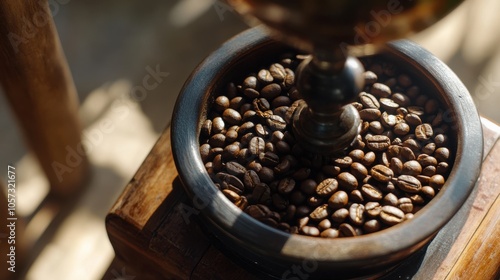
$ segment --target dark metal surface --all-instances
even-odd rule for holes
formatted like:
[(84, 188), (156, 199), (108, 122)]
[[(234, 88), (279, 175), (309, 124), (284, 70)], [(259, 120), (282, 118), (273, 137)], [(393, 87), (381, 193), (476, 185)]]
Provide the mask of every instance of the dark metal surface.
[(202, 218), (216, 238), (227, 248), (255, 269), (280, 277), (287, 273), (295, 266), (314, 265), (315, 269), (309, 273), (310, 277), (331, 277), (332, 273), (337, 277), (359, 277), (385, 270), (409, 256), (427, 244), (439, 229), (443, 227), (455, 214), (471, 192), (479, 173), (482, 156), (482, 133), (479, 118), (471, 98), (465, 87), (446, 65), (414, 43), (407, 41), (392, 42), (382, 55), (415, 74), (429, 86), (435, 88), (440, 94), (439, 98), (449, 110), (450, 116), (455, 120), (453, 130), (456, 134), (456, 155), (452, 171), (444, 187), (434, 199), (411, 220), (381, 232), (351, 238), (323, 239), (288, 234), (269, 227), (253, 219), (231, 203), (219, 192), (207, 174), (199, 153), (199, 129), (206, 116), (207, 107), (214, 94), (230, 80), (263, 63), (275, 54), (283, 52), (286, 47), (267, 38), (259, 28), (245, 32), (229, 41), (200, 64), (186, 83), (177, 101), (172, 121), (172, 143), (175, 162), (184, 186), (193, 203), (203, 214)]

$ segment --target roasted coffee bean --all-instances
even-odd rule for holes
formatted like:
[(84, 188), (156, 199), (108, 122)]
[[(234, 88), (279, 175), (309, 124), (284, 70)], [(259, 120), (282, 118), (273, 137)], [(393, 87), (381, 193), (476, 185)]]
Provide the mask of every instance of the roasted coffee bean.
[(287, 177), (281, 180), (280, 181), (278, 187), (278, 192), (282, 194), (287, 194), (291, 193), (294, 189), (296, 184), (295, 180), (292, 179)]
[(258, 113), (262, 113), (267, 111), (271, 109), (270, 104), (268, 100), (264, 98), (255, 98), (252, 103), (253, 105), (253, 109)]
[(393, 130), (396, 135), (401, 136), (407, 135), (410, 132), (410, 128), (408, 124), (404, 122), (400, 122), (395, 125)]
[(420, 116), (424, 115), (424, 111), (422, 107), (418, 106), (408, 106), (408, 108), (407, 108), (409, 113), (415, 114), (419, 116)]
[(356, 203), (362, 203), (364, 202), (364, 198), (360, 190), (356, 189), (353, 189), (349, 194), (349, 201)]
[(220, 117), (217, 117), (212, 120), (212, 133), (215, 134), (220, 133), (224, 130), (225, 126), (224, 120)]
[(291, 99), (287, 96), (279, 96), (275, 98), (274, 98), (271, 103), (271, 106), (275, 108), (273, 112), (278, 115), (279, 115), (283, 118), (285, 118), (286, 114), (289, 109), (289, 107), (292, 103)]
[(441, 174), (445, 174), (447, 173), (449, 168), (449, 164), (445, 162), (439, 162), (436, 167), (436, 172)]
[(339, 231), (336, 229), (332, 228), (328, 228), (328, 229), (323, 230), (320, 234), (321, 237), (326, 238), (337, 238), (339, 235)]
[(374, 186), (370, 184), (364, 184), (361, 188), (361, 192), (363, 195), (363, 197), (369, 201), (380, 201), (383, 197), (383, 192), (375, 186)]
[(364, 120), (367, 121), (373, 121), (378, 120), (381, 115), (381, 111), (379, 109), (371, 108), (367, 108), (369, 109), (364, 109), (360, 111), (359, 112), (360, 117)]
[(238, 177), (243, 177), (246, 172), (247, 172), (246, 168), (237, 162), (233, 161), (231, 161), (226, 163), (226, 170), (229, 174), (234, 175)]
[(363, 74), (365, 82), (365, 85), (369, 86), (370, 85), (375, 84), (373, 83), (377, 82), (378, 77), (377, 76), (374, 72), (370, 71), (365, 71)]
[(370, 131), (376, 134), (380, 134), (384, 132), (384, 128), (380, 122), (378, 121), (372, 121), (371, 123), (370, 121), (369, 127)]
[(336, 223), (340, 223), (344, 222), (349, 215), (349, 210), (345, 208), (342, 208), (335, 210), (331, 216), (332, 221)]
[(313, 220), (316, 221), (320, 221), (328, 217), (329, 216), (329, 212), (328, 205), (326, 204), (319, 206), (308, 216)]
[(374, 218), (378, 217), (381, 211), (382, 207), (379, 202), (367, 202), (365, 206), (365, 212), (368, 217)]
[(264, 166), (273, 167), (279, 164), (280, 161), (279, 156), (272, 152), (264, 152), (266, 153), (261, 153), (259, 154), (259, 158), (261, 162)]
[(393, 171), (388, 167), (384, 165), (374, 165), (370, 170), (370, 175), (376, 180), (380, 182), (385, 183), (389, 182), (394, 175)]
[(367, 153), (366, 153), (361, 163), (365, 165), (366, 166), (370, 166), (375, 162), (376, 158), (375, 152), (371, 151)]
[(204, 121), (202, 125), (201, 132), (202, 136), (207, 137), (209, 137), (211, 135), (212, 129), (212, 121), (209, 119), (208, 119)]
[(301, 228), (300, 227), (300, 232), (305, 235), (310, 236), (319, 236), (320, 234), (320, 232), (318, 228), (311, 226), (305, 226)]
[(285, 80), (286, 74), (285, 68), (280, 64), (276, 63), (275, 63), (270, 66), (269, 71), (272, 76), (273, 77), (275, 82), (281, 82)]
[(424, 111), (425, 113), (430, 115), (436, 113), (439, 107), (439, 102), (435, 99), (428, 99), (425, 103), (424, 107)]
[(300, 188), (305, 194), (309, 194), (310, 195), (316, 192), (317, 183), (312, 179), (307, 179), (301, 182), (303, 183), (300, 184)]
[(279, 164), (275, 166), (273, 170), (274, 170), (275, 174), (280, 175), (282, 175), (288, 173), (291, 168), (291, 164), (290, 160), (286, 159), (283, 159)]
[(395, 194), (391, 192), (386, 194), (383, 199), (383, 204), (386, 205), (397, 206), (398, 204), (398, 198)]
[(413, 204), (410, 198), (406, 197), (403, 197), (398, 200), (398, 208), (402, 210), (405, 213), (411, 213), (413, 210)]
[(438, 162), (437, 162), (436, 158), (433, 157), (426, 154), (421, 154), (417, 157), (417, 161), (421, 164), (421, 166), (425, 168), (425, 167), (430, 166), (436, 166)]
[(309, 168), (304, 167), (299, 169), (291, 175), (296, 180), (301, 181), (306, 179), (310, 176), (311, 172), (311, 169)]
[(401, 106), (408, 106), (411, 102), (410, 98), (408, 96), (401, 93), (394, 93), (393, 95), (392, 93), (391, 99), (395, 102)]
[(267, 183), (268, 183), (272, 182), (275, 178), (273, 169), (263, 166), (261, 170), (257, 172), (261, 181)]
[(376, 135), (370, 136), (372, 135), (367, 135), (366, 138), (367, 145), (370, 150), (378, 152), (386, 150), (389, 146), (390, 145), (390, 141), (389, 137), (382, 135)]
[(436, 172), (437, 168), (434, 166), (428, 166), (426, 167), (422, 170), (421, 174), (427, 176), (432, 176), (436, 174)]
[(324, 203), (322, 202), (324, 201), (322, 197), (317, 196), (313, 195), (308, 198), (306, 202), (308, 206), (314, 208), (319, 206)]
[(301, 217), (307, 217), (311, 212), (311, 208), (305, 205), (300, 205), (299, 207), (298, 205), (296, 212), (296, 216), (300, 218)]
[(350, 167), (350, 171), (358, 180), (362, 180), (363, 179), (368, 175), (368, 171), (364, 165), (360, 163), (356, 162), (354, 162)]
[(448, 140), (448, 137), (445, 135), (441, 134), (437, 134), (434, 138), (435, 144), (436, 142), (436, 147), (441, 147), (447, 144)]
[(381, 225), (379, 221), (375, 219), (374, 219), (366, 221), (363, 225), (363, 230), (367, 233), (371, 233), (379, 231), (381, 229)]
[(263, 69), (259, 71), (257, 75), (257, 80), (262, 84), (268, 84), (274, 81), (272, 80), (274, 79), (270, 72), (267, 69)]
[(332, 178), (327, 178), (319, 183), (316, 187), (316, 194), (320, 196), (331, 196), (333, 193), (337, 191), (338, 187), (338, 183), (336, 179)]
[(399, 223), (403, 221), (405, 217), (405, 216), (404, 212), (400, 209), (393, 206), (387, 205), (383, 206), (381, 211), (379, 215), (382, 222), (388, 225), (394, 225)]
[(433, 130), (430, 124), (425, 123), (425, 124), (418, 125), (415, 129), (415, 134), (418, 140), (424, 141), (425, 140), (429, 140), (433, 135)]
[(388, 112), (392, 114), (395, 113), (397, 108), (399, 108), (399, 104), (392, 100), (393, 99), (385, 98), (380, 98), (380, 107)]
[(435, 189), (438, 190), (444, 185), (445, 181), (444, 177), (442, 175), (436, 174), (438, 175), (434, 175), (430, 178), (429, 183), (430, 186)]
[(416, 159), (415, 155), (412, 149), (411, 149), (407, 147), (401, 147), (400, 150), (400, 157), (405, 160), (412, 160)]
[(228, 143), (232, 143), (238, 139), (238, 133), (234, 130), (228, 130), (225, 135), (226, 137), (226, 142)]
[(332, 225), (330, 220), (327, 218), (326, 218), (322, 220), (318, 223), (318, 227), (320, 230), (324, 230), (330, 228), (331, 228)]
[(359, 226), (363, 224), (364, 222), (364, 205), (362, 204), (354, 203), (350, 206), (349, 211), (349, 217), (350, 219), (353, 224)]
[(351, 191), (357, 188), (358, 184), (358, 182), (356, 178), (351, 174), (347, 172), (342, 172), (337, 176), (337, 180), (340, 187), (347, 191)]
[(390, 166), (389, 166), (394, 173), (398, 175), (402, 173), (403, 168), (404, 164), (403, 163), (399, 158), (395, 157), (391, 158)]
[(246, 135), (247, 133), (251, 133), (255, 126), (256, 125), (252, 122), (249, 121), (244, 123), (237, 129), (238, 134), (241, 135)]
[(419, 162), (415, 160), (412, 160), (408, 161), (403, 164), (403, 168), (401, 174), (406, 175), (416, 176), (421, 174), (422, 170), (422, 168)]
[(448, 148), (444, 147), (440, 147), (436, 149), (434, 153), (434, 157), (435, 157), (437, 161), (445, 162), (449, 159), (450, 155), (450, 152)]
[(269, 204), (271, 201), (271, 191), (268, 185), (264, 183), (260, 183), (255, 185), (255, 187), (252, 192), (252, 198), (256, 200), (258, 202), (256, 203), (265, 204)]
[(240, 147), (238, 143), (234, 143), (232, 144), (227, 146), (223, 149), (222, 156), (225, 161), (229, 161), (235, 159), (240, 151)]
[(286, 68), (285, 67), (285, 71), (286, 73), (285, 78), (283, 82), (285, 89), (290, 89), (295, 83), (295, 74), (292, 69)]
[(230, 100), (230, 108), (236, 110), (236, 111), (240, 109), (243, 104), (245, 104), (245, 98), (241, 97), (242, 96), (238, 96), (233, 98)]
[(431, 142), (431, 143), (426, 144), (422, 149), (422, 153), (427, 154), (431, 155), (430, 154), (434, 153), (434, 152), (436, 148), (436, 144)]
[(220, 172), (216, 174), (216, 178), (221, 182), (224, 182), (235, 187), (236, 188), (241, 192), (244, 191), (244, 185), (242, 181), (240, 179), (233, 175), (227, 174), (229, 173)]
[(398, 122), (398, 120), (396, 116), (388, 113), (384, 111), (381, 116), (380, 120), (381, 124), (385, 127), (391, 128), (395, 126)]
[(346, 237), (352, 237), (357, 235), (357, 233), (353, 226), (349, 224), (345, 223), (341, 223), (343, 224), (340, 224), (339, 229), (340, 235)]
[(257, 79), (255, 76), (248, 76), (248, 77), (244, 79), (243, 83), (243, 87), (245, 88), (249, 88), (256, 89), (258, 84)]
[(281, 88), (279, 84), (274, 83), (264, 86), (260, 92), (260, 95), (264, 98), (271, 100), (279, 96), (281, 92)]
[(344, 191), (337, 191), (330, 197), (328, 201), (328, 205), (333, 209), (338, 209), (343, 207), (347, 205), (348, 201), (348, 194)]
[(392, 92), (391, 93), (391, 89), (386, 85), (381, 83), (374, 83), (371, 88), (371, 89), (370, 93), (379, 98), (386, 98), (390, 96)]
[(349, 156), (345, 156), (347, 157), (339, 158), (335, 159), (334, 161), (335, 165), (339, 166), (341, 168), (347, 168), (351, 165), (353, 161), (352, 160)]
[(359, 94), (359, 98), (361, 103), (365, 109), (366, 108), (378, 109), (380, 108), (380, 104), (376, 97), (368, 93), (364, 92), (363, 92)]
[(435, 195), (436, 192), (433, 187), (429, 186), (423, 186), (421, 189), (421, 193), (426, 197), (430, 199), (432, 199)]
[(247, 170), (244, 175), (243, 180), (243, 181), (245, 188), (252, 190), (253, 190), (256, 185), (260, 183), (260, 179), (256, 172), (253, 170)]
[(265, 152), (265, 141), (263, 138), (259, 137), (254, 137), (250, 140), (249, 145), (249, 149), (250, 153), (257, 156), (261, 153)]
[(200, 154), (203, 162), (206, 162), (210, 160), (211, 156), (211, 146), (207, 143), (200, 146)]
[(365, 155), (365, 153), (360, 149), (355, 149), (349, 152), (349, 158), (350, 156), (352, 160), (356, 162), (361, 162), (363, 159)]
[(284, 119), (281, 117), (277, 115), (270, 115), (270, 116), (266, 118), (266, 122), (269, 127), (274, 131), (280, 130), (284, 130), (285, 129), (287, 125)]
[(400, 175), (397, 179), (397, 184), (399, 188), (403, 191), (410, 193), (417, 193), (420, 191), (421, 187), (421, 183), (418, 179), (413, 176), (407, 175)]
[(418, 115), (411, 113), (410, 113), (405, 116), (405, 120), (408, 124), (413, 126), (417, 126), (422, 124), (422, 121)]

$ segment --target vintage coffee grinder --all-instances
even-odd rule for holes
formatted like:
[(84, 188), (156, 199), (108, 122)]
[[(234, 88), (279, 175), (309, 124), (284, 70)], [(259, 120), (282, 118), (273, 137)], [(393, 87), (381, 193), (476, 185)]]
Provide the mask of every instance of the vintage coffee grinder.
[[(231, 258), (259, 276), (259, 279), (306, 279), (292, 276), (289, 272), (296, 267), (308, 267), (307, 279), (369, 279), (385, 274), (428, 244), (437, 233), (458, 211), (471, 192), (478, 177), (482, 160), (482, 133), (480, 120), (468, 91), (453, 72), (441, 61), (411, 41), (391, 41), (421, 30), (439, 20), (462, 1), (455, 0), (226, 0), (251, 22), (264, 23), (265, 33), (262, 28), (250, 29), (229, 40), (204, 60), (186, 82), (178, 98), (172, 120), (172, 144), (174, 160), (186, 193), (200, 212), (200, 220), (221, 247)], [(218, 190), (208, 173), (200, 155), (200, 129), (216, 96), (225, 90), (225, 85), (291, 49), (313, 54), (298, 66), (296, 85), (305, 100), (294, 113), (291, 126), (295, 137), (303, 148), (312, 156), (331, 156), (349, 147), (360, 131), (360, 115), (350, 103), (364, 87), (363, 66), (356, 57), (371, 55), (384, 57), (419, 79), (423, 87), (441, 101), (449, 118), (455, 151), (453, 166), (441, 191), (409, 221), (376, 233), (344, 238), (320, 238), (287, 233), (261, 223), (238, 208)]]

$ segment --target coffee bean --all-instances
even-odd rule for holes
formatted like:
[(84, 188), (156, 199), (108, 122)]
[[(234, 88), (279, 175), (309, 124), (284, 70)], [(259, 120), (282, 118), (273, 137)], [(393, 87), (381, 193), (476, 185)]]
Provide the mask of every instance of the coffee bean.
[(282, 194), (287, 194), (291, 193), (294, 189), (296, 184), (295, 180), (292, 179), (287, 177), (281, 180), (280, 181), (278, 187), (278, 192)]
[(391, 89), (386, 85), (381, 83), (374, 83), (371, 88), (371, 89), (370, 93), (377, 97), (382, 98), (386, 98), (390, 96), (392, 92), (391, 93)]
[(369, 127), (370, 131), (371, 131), (376, 134), (380, 134), (384, 132), (384, 128), (380, 122), (378, 121), (372, 121), (371, 123), (370, 121)]
[(426, 197), (430, 199), (434, 198), (435, 194), (435, 191), (433, 187), (429, 186), (423, 186), (421, 189), (421, 193)]
[(364, 109), (360, 111), (359, 112), (360, 117), (364, 120), (367, 121), (373, 121), (378, 120), (381, 115), (381, 113), (379, 109), (371, 108), (367, 108), (369, 109)]
[(436, 148), (436, 144), (431, 142), (431, 143), (426, 144), (422, 149), (422, 153), (426, 154), (430, 154), (434, 153), (434, 152)]
[(398, 175), (402, 173), (403, 168), (404, 164), (403, 163), (399, 158), (395, 157), (393, 157), (392, 159), (391, 157), (390, 167), (394, 174), (398, 174)]
[[(289, 107), (292, 103), (291, 99), (287, 96), (279, 96), (275, 98), (274, 98), (271, 103), (271, 106), (275, 108), (275, 109), (274, 113), (281, 116), (281, 117), (285, 119), (286, 114), (289, 109)], [(278, 113), (279, 111), (279, 115)]]
[(391, 99), (399, 105), (402, 106), (407, 106), (411, 103), (411, 99), (408, 96), (401, 93), (394, 93), (393, 95), (392, 93)]
[(409, 133), (410, 132), (410, 128), (408, 124), (404, 122), (400, 122), (395, 125), (393, 130), (396, 135), (403, 136)]
[(265, 142), (263, 138), (259, 137), (254, 137), (250, 140), (249, 145), (249, 150), (252, 155), (256, 155), (257, 156), (265, 151)]
[(418, 125), (415, 129), (415, 134), (417, 138), (417, 139), (422, 141), (425, 140), (429, 140), (433, 135), (433, 130), (430, 124), (425, 123), (425, 124)]
[(441, 147), (447, 144), (448, 140), (448, 137), (442, 134), (437, 134), (434, 138), (435, 144), (436, 142), (436, 147)]
[(259, 71), (257, 75), (257, 80), (262, 84), (268, 84), (274, 81), (272, 80), (274, 79), (270, 72), (267, 69), (263, 69)]
[(363, 230), (367, 233), (371, 233), (379, 231), (381, 229), (381, 225), (379, 221), (375, 219), (374, 219), (366, 221), (363, 225)]
[(368, 175), (368, 171), (364, 165), (360, 163), (356, 162), (354, 162), (350, 167), (350, 171), (357, 179), (361, 180), (363, 179)]
[(380, 120), (382, 125), (389, 128), (393, 127), (397, 124), (398, 120), (396, 116), (388, 113), (384, 111), (381, 116)]
[(233, 161), (231, 161), (226, 163), (226, 169), (229, 174), (239, 177), (243, 177), (246, 172), (247, 172), (246, 168), (237, 162)]
[(368, 93), (364, 92), (363, 92), (359, 94), (359, 97), (360, 101), (364, 108), (380, 109), (380, 104), (376, 97)]
[(362, 203), (364, 202), (364, 198), (360, 190), (356, 189), (354, 190), (352, 190), (349, 194), (349, 201), (356, 203)]
[(430, 99), (425, 102), (424, 109), (425, 113), (430, 115), (431, 114), (435, 114), (439, 107), (439, 102), (435, 99)]
[(300, 188), (305, 194), (309, 194), (310, 195), (316, 192), (317, 183), (312, 179), (307, 179), (301, 182), (303, 183), (300, 184)]
[(392, 100), (393, 99), (385, 98), (380, 98), (380, 107), (385, 110), (389, 113), (395, 113), (397, 108), (399, 108), (399, 104)]
[(280, 161), (279, 156), (272, 152), (264, 152), (266, 153), (261, 153), (259, 154), (259, 158), (261, 162), (264, 166), (271, 167), (273, 167), (277, 165)]
[(416, 159), (415, 155), (412, 149), (411, 149), (407, 147), (401, 147), (400, 150), (400, 157), (405, 160), (412, 160)]
[(370, 85), (375, 84), (373, 83), (377, 82), (378, 77), (377, 76), (374, 72), (370, 71), (365, 71), (363, 74), (365, 82), (365, 85), (369, 86)]
[(389, 182), (394, 175), (393, 171), (388, 167), (381, 164), (373, 166), (370, 170), (370, 175), (376, 180), (380, 182), (385, 183)]
[(383, 193), (381, 190), (374, 186), (370, 184), (364, 184), (361, 188), (361, 192), (363, 195), (363, 197), (370, 201), (378, 201), (382, 199), (383, 197)]
[(403, 170), (402, 170), (401, 174), (406, 175), (416, 176), (421, 174), (422, 170), (422, 168), (419, 162), (415, 160), (411, 160), (406, 162), (405, 162), (403, 166)]
[(449, 164), (445, 162), (439, 162), (436, 167), (436, 172), (441, 174), (445, 174), (447, 173), (449, 168)]
[(270, 115), (270, 116), (266, 118), (266, 122), (269, 127), (274, 131), (280, 130), (284, 130), (285, 129), (287, 125), (284, 119), (277, 115)]
[(255, 98), (252, 103), (253, 104), (253, 108), (257, 113), (261, 113), (270, 110), (270, 104), (268, 100), (264, 98)]
[(365, 206), (365, 212), (368, 217), (374, 218), (378, 217), (381, 211), (382, 207), (379, 202), (367, 202), (367, 203)]
[(326, 204), (319, 206), (308, 216), (313, 220), (316, 221), (320, 221), (328, 217), (329, 215), (328, 205)]
[(328, 205), (333, 209), (338, 209), (343, 207), (347, 205), (348, 201), (348, 194), (344, 191), (337, 191), (330, 197), (328, 201)]
[(286, 68), (285, 69), (285, 74), (286, 72), (285, 78), (283, 82), (285, 89), (290, 89), (293, 85), (294, 87), (295, 81), (295, 74), (292, 69)]
[(359, 226), (363, 224), (364, 222), (364, 205), (356, 203), (354, 203), (350, 206), (349, 211), (349, 217), (352, 223), (355, 225)]
[(339, 229), (340, 235), (346, 237), (352, 237), (357, 235), (357, 233), (353, 226), (350, 226), (352, 225), (346, 223), (342, 223), (341, 225), (340, 223)]
[(271, 191), (268, 185), (264, 183), (260, 183), (255, 185), (255, 187), (252, 192), (252, 198), (256, 200), (258, 204), (259, 203), (264, 204), (269, 204), (271, 201)]
[(281, 92), (281, 86), (275, 83), (272, 83), (263, 87), (260, 93), (262, 97), (267, 98), (265, 99), (271, 100), (279, 96)]
[(247, 170), (244, 175), (243, 180), (244, 185), (246, 189), (248, 189), (253, 190), (256, 185), (260, 183), (260, 179), (256, 172), (253, 170)]
[(300, 218), (301, 217), (306, 217), (310, 214), (311, 210), (310, 207), (309, 207), (305, 205), (300, 205), (299, 207), (298, 205), (296, 212), (296, 216)]
[(320, 234), (320, 230), (319, 232), (318, 228), (311, 226), (305, 226), (301, 228), (300, 227), (300, 232), (305, 235), (310, 236), (319, 236)]
[(400, 175), (397, 179), (397, 184), (400, 189), (406, 192), (411, 193), (416, 193), (420, 191), (421, 187), (421, 183), (418, 179), (413, 176), (407, 175)]
[(397, 206), (398, 204), (398, 197), (393, 193), (388, 193), (384, 196), (383, 200), (383, 204), (386, 205)]
[(270, 183), (271, 182), (274, 180), (274, 173), (273, 169), (263, 166), (261, 170), (257, 172), (261, 181), (266, 183)]
[(434, 157), (435, 157), (437, 161), (445, 162), (449, 159), (450, 155), (450, 152), (448, 148), (444, 147), (440, 147), (436, 149), (434, 153)]
[(338, 187), (338, 181), (333, 178), (328, 178), (319, 183), (316, 188), (316, 194), (320, 196), (330, 196), (335, 192), (337, 191)]
[(410, 106), (406, 109), (408, 109), (408, 112), (414, 114), (418, 116), (422, 116), (424, 115), (424, 111), (422, 107), (418, 106)]
[(224, 120), (220, 117), (217, 117), (212, 120), (212, 133), (215, 134), (220, 133), (224, 130), (225, 126)]
[(257, 78), (254, 76), (248, 76), (248, 77), (244, 79), (243, 83), (243, 87), (245, 88), (249, 88), (256, 89), (257, 87)]
[(331, 228), (332, 225), (330, 220), (327, 218), (326, 218), (322, 220), (318, 223), (318, 229), (323, 230), (325, 230)]
[(349, 167), (352, 163), (353, 162), (351, 158), (349, 156), (345, 156), (347, 157), (339, 158), (335, 159), (334, 161), (335, 165), (339, 166), (341, 168), (345, 168)]
[(417, 161), (421, 164), (422, 167), (432, 166), (436, 166), (437, 165), (437, 161), (436, 158), (433, 157), (426, 154), (421, 154), (417, 157)]
[(336, 229), (332, 228), (328, 228), (328, 229), (323, 230), (320, 234), (321, 237), (326, 238), (337, 238), (339, 235), (339, 231)]
[(398, 200), (398, 208), (402, 210), (405, 213), (411, 213), (413, 210), (413, 204), (410, 198), (406, 197), (403, 197)]
[(333, 213), (331, 216), (332, 221), (337, 223), (341, 223), (344, 222), (349, 215), (349, 210), (348, 210), (345, 208), (340, 208), (333, 212)]
[(408, 124), (413, 126), (417, 126), (422, 124), (422, 121), (418, 115), (411, 113), (410, 113), (406, 115), (404, 119)]
[(275, 82), (281, 82), (285, 80), (286, 74), (285, 68), (280, 64), (276, 63), (275, 63), (270, 66), (269, 71), (272, 76), (273, 77)]
[(351, 191), (357, 188), (358, 184), (357, 179), (351, 174), (347, 172), (341, 172), (337, 177), (338, 184), (345, 190), (350, 191)]
[(371, 152), (366, 153), (361, 163), (365, 165), (366, 166), (370, 166), (375, 162), (376, 156), (374, 152), (373, 151), (369, 151)]
[(400, 209), (393, 206), (385, 205), (387, 206), (383, 206), (379, 216), (380, 216), (380, 220), (384, 223), (390, 225), (394, 225), (399, 223), (403, 221), (405, 217), (405, 216), (404, 212)]
[(444, 177), (441, 175), (437, 174), (432, 176), (429, 181), (430, 186), (435, 189), (438, 190), (444, 185), (445, 181)]
[(365, 139), (366, 139), (367, 145), (370, 150), (379, 152), (382, 151), (386, 150), (389, 146), (390, 145), (390, 141), (389, 137), (382, 135), (376, 135), (370, 136), (372, 135), (367, 135)]

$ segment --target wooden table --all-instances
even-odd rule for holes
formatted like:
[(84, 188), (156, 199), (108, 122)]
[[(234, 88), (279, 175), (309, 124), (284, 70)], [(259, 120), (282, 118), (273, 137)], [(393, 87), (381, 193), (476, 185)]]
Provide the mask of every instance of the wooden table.
[[(219, 251), (199, 226), (195, 209), (190, 207), (179, 180), (172, 156), (170, 144), (170, 131), (167, 127), (146, 159), (106, 217), (106, 229), (116, 254), (115, 259), (104, 276), (104, 279), (115, 279), (120, 277), (135, 276), (140, 279), (260, 279), (249, 272), (245, 270)], [(400, 265), (383, 279), (497, 279), (500, 275), (500, 174), (500, 127), (482, 118), (484, 138), (484, 159), (481, 174), (474, 191), (458, 213), (438, 234), (429, 245)]]

